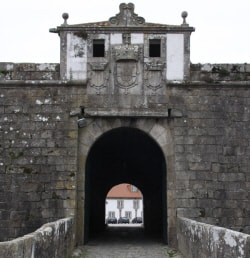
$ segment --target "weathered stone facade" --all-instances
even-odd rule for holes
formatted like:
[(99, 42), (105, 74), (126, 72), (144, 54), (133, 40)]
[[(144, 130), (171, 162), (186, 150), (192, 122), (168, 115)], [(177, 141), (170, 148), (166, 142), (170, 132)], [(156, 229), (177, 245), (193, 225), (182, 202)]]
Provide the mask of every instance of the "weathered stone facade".
[[(105, 191), (123, 179), (131, 183), (135, 182), (145, 194), (145, 227), (154, 230), (152, 220), (159, 220), (159, 224), (156, 228), (171, 245), (176, 245), (176, 221), (178, 215), (244, 232), (250, 233), (250, 83), (250, 68), (249, 64), (221, 65), (190, 65), (189, 56), (189, 35), (194, 29), (184, 22), (179, 26), (163, 26), (148, 24), (142, 19), (134, 14), (131, 5), (121, 5), (120, 14), (125, 10), (134, 17), (125, 24), (116, 24), (120, 16), (113, 17), (109, 22), (80, 25), (66, 25), (67, 15), (64, 15), (65, 24), (51, 31), (60, 32), (61, 42), (61, 65), (17, 64), (2, 63), (0, 73), (0, 187), (0, 240), (9, 240), (33, 231), (45, 223), (69, 216), (76, 216), (76, 242), (81, 243), (88, 238), (88, 233), (95, 230), (91, 217), (96, 219), (95, 224), (101, 229), (104, 224), (104, 203), (103, 198)], [(150, 57), (148, 51), (150, 39), (160, 39), (160, 57)], [(102, 44), (104, 39), (104, 57), (93, 57), (93, 43)], [(155, 187), (155, 195), (149, 193), (149, 183)], [(93, 200), (97, 203), (100, 215), (94, 211)], [(130, 160), (119, 161), (123, 154)], [(118, 153), (124, 149), (126, 150), (120, 157)], [(110, 172), (112, 165), (117, 172)], [(149, 208), (154, 207), (155, 215)]]

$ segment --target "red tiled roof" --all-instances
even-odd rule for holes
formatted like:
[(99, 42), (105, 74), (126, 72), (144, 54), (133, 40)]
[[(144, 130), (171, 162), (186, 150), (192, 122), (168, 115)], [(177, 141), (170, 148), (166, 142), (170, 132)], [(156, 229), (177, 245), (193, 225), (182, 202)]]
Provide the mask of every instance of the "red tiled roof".
[(124, 183), (115, 186), (108, 192), (107, 197), (108, 198), (142, 198), (142, 196), (141, 192), (137, 189), (137, 191), (133, 192), (131, 190), (131, 184), (128, 184)]

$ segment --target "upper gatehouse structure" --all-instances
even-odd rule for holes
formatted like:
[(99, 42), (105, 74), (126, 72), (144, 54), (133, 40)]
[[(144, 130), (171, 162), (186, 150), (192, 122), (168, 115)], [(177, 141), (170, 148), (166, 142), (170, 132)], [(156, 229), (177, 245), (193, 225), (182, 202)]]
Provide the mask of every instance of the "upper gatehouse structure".
[(136, 13), (133, 3), (122, 3), (118, 13), (106, 21), (73, 25), (69, 24), (69, 14), (63, 13), (63, 24), (49, 31), (60, 36), (60, 64), (0, 63), (0, 241), (7, 241), (31, 232), (46, 223), (73, 216), (73, 226), (74, 243), (79, 245), (85, 243), (98, 232), (105, 231), (105, 200), (110, 188), (122, 183), (132, 184), (141, 190), (143, 197), (144, 232), (160, 237), (169, 246), (177, 246), (177, 218), (182, 217), (249, 234), (250, 226), (250, 64), (191, 64), (190, 59), (190, 38), (195, 29), (188, 24), (187, 12), (181, 12), (179, 25), (170, 25), (150, 23)]

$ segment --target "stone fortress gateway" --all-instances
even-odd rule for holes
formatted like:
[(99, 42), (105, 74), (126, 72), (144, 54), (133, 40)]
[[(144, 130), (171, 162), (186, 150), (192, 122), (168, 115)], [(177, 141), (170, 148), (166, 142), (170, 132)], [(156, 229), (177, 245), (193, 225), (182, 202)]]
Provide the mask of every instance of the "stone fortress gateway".
[(133, 4), (122, 3), (118, 14), (103, 22), (69, 25), (67, 13), (63, 14), (64, 24), (49, 31), (60, 35), (60, 64), (24, 64), (0, 63), (0, 154), (0, 240), (5, 241), (33, 231), (45, 223), (70, 216), (75, 218), (75, 240), (78, 245), (88, 241), (96, 233), (105, 229), (105, 198), (110, 188), (121, 183), (129, 183), (138, 187), (144, 195), (144, 219), (145, 231), (159, 236), (171, 246), (177, 246), (177, 216), (183, 216), (203, 222), (228, 228), (249, 234), (250, 226), (250, 68), (248, 64), (203, 65), (190, 63), (190, 35), (195, 30), (186, 23), (187, 13), (183, 11), (181, 25), (168, 25), (149, 23), (135, 13)]

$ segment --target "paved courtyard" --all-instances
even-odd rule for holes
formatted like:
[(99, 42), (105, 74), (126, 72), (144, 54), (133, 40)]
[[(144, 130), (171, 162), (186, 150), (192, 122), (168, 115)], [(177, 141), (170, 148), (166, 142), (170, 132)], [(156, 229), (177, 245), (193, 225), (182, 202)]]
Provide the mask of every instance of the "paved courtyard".
[(75, 249), (72, 255), (72, 258), (161, 258), (165, 257), (184, 258), (180, 253), (162, 243), (161, 239), (154, 237), (145, 235), (143, 229), (138, 227), (121, 227), (111, 227), (104, 233), (97, 236), (88, 242), (87, 245), (82, 246)]

